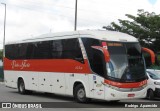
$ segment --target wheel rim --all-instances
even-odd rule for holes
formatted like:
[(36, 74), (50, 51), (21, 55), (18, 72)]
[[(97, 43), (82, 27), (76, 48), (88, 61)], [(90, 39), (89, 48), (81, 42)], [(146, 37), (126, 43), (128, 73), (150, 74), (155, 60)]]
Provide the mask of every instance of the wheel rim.
[(85, 93), (84, 89), (80, 89), (79, 91), (78, 89), (77, 96), (80, 100), (84, 98), (85, 97)]

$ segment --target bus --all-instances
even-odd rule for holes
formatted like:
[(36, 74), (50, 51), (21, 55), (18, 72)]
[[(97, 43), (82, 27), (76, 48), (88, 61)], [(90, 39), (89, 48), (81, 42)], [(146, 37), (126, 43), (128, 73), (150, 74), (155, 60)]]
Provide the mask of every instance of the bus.
[(60, 33), (51, 33), (42, 35), (37, 37), (14, 42), (7, 43), (5, 46), (4, 69), (4, 80), (6, 87), (14, 88), (18, 89), (19, 93), (25, 94), (31, 91), (35, 91), (42, 92), (59, 94), (64, 95), (73, 96), (77, 102), (87, 102), (91, 99), (97, 99), (111, 101), (116, 101), (124, 99), (139, 98), (144, 98), (146, 95), (147, 80), (145, 64), (144, 58), (142, 52), (142, 50), (150, 52), (150, 49), (142, 48), (136, 38), (127, 34), (112, 31), (92, 30), (77, 31)]

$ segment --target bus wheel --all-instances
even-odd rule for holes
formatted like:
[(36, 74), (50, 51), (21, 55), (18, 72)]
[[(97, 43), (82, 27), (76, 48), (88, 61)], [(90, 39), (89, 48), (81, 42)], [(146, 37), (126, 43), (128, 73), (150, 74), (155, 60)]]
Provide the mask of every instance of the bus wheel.
[(154, 98), (154, 93), (152, 89), (149, 89), (147, 92), (147, 97), (149, 100), (153, 100)]
[(74, 89), (74, 97), (77, 102), (82, 103), (86, 103), (90, 100), (87, 98), (86, 97), (86, 93), (83, 85), (81, 84), (77, 85)]
[(21, 94), (25, 94), (26, 93), (25, 86), (23, 79), (20, 79), (18, 82), (18, 92)]

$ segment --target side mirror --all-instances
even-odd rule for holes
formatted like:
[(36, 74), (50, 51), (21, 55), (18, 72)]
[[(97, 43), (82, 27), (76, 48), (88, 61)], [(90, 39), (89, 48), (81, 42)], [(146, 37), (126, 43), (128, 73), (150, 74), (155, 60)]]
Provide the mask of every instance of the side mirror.
[(155, 62), (155, 53), (151, 50), (147, 48), (142, 47), (142, 51), (149, 53), (151, 57), (151, 63), (154, 64)]
[(103, 53), (105, 58), (105, 62), (110, 62), (110, 56), (108, 51), (105, 47), (97, 46), (91, 46), (92, 48), (102, 51), (102, 53)]

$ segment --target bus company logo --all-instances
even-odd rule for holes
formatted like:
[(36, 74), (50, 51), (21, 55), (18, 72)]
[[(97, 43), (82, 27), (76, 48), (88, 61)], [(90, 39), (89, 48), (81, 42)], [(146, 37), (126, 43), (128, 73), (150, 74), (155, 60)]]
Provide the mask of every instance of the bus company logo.
[(11, 108), (11, 103), (2, 103), (2, 108)]
[(23, 69), (26, 68), (30, 67), (30, 64), (26, 62), (28, 61), (26, 60), (21, 61), (23, 62), (18, 62), (14, 60), (13, 60), (11, 64), (12, 68), (12, 69), (17, 68)]

